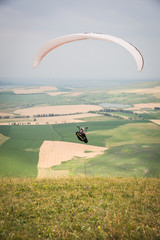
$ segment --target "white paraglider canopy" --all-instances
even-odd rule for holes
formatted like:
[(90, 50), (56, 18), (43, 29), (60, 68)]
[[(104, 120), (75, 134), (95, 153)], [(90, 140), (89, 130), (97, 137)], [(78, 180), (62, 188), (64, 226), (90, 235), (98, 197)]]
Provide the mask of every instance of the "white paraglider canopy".
[(125, 48), (129, 51), (135, 60), (137, 65), (138, 71), (140, 71), (143, 69), (144, 65), (144, 60), (142, 55), (138, 49), (130, 43), (120, 38), (118, 38), (114, 36), (98, 33), (77, 33), (79, 34), (74, 34), (62, 36), (54, 39), (48, 42), (41, 47), (36, 54), (34, 59), (33, 68), (35, 68), (39, 65), (41, 61), (49, 52), (58, 47), (67, 43), (69, 43), (75, 41), (91, 39), (102, 40), (106, 41), (110, 41), (118, 44)]

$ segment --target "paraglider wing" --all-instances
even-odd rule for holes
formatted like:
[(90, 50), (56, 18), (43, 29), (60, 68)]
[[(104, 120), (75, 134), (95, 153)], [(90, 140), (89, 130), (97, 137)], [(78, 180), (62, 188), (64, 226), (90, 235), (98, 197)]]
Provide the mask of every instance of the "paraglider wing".
[(54, 39), (50, 41), (40, 48), (35, 56), (33, 66), (33, 68), (35, 68), (39, 65), (41, 61), (49, 52), (58, 47), (67, 43), (69, 43), (75, 41), (91, 39), (102, 40), (110, 41), (118, 44), (125, 48), (131, 53), (135, 60), (137, 64), (138, 71), (140, 71), (143, 69), (144, 63), (143, 57), (139, 50), (134, 46), (130, 43), (120, 38), (119, 38), (109, 35), (97, 33), (80, 33), (78, 34), (74, 34), (62, 36)]
[(49, 52), (58, 47), (67, 43), (68, 43), (81, 40), (92, 39), (102, 40), (109, 41), (116, 43), (127, 49), (132, 55), (134, 58), (137, 64), (138, 71), (140, 71), (142, 70), (144, 66), (144, 62), (143, 57), (139, 50), (134, 46), (130, 43), (120, 38), (115, 37), (113, 36), (100, 33), (76, 33), (78, 34), (74, 34), (62, 36), (54, 39), (50, 41), (41, 47), (36, 54), (34, 59), (33, 68), (35, 68), (39, 65), (41, 61)]

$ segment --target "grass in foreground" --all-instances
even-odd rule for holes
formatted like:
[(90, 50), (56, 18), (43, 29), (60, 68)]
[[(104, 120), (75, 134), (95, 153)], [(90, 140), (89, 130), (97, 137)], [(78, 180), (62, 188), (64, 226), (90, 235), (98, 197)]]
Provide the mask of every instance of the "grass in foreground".
[(95, 239), (151, 239), (158, 240), (160, 237), (160, 181), (159, 179), (133, 178), (97, 178), (71, 178), (38, 180), (26, 179), (8, 179), (4, 178), (0, 179), (1, 188), (0, 193), (0, 239), (30, 239), (28, 240), (37, 239)]

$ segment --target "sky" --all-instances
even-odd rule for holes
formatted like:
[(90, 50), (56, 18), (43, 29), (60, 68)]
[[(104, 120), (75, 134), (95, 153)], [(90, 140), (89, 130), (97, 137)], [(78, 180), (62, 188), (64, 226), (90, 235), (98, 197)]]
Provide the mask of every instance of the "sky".
[[(63, 0), (0, 0), (0, 80), (10, 79), (10, 81), (16, 80), (24, 82), (37, 82), (41, 79), (75, 79), (78, 81), (82, 79), (103, 79), (107, 81), (112, 80), (124, 79), (129, 80), (137, 79), (144, 80), (160, 80), (160, 74), (160, 0)], [(52, 39), (67, 34), (82, 33), (85, 32), (98, 32), (115, 36), (127, 40), (139, 49), (143, 56), (145, 64), (142, 72), (138, 72), (136, 64), (132, 56), (122, 47), (114, 43), (95, 40), (80, 41), (63, 45), (48, 54), (36, 69), (32, 68), (34, 56), (39, 48), (44, 44)]]

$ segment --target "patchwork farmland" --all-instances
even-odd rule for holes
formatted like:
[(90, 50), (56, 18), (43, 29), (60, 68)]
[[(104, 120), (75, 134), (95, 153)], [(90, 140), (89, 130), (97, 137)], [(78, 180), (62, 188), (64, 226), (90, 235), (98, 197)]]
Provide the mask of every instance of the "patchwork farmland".
[[(0, 92), (1, 103), (0, 108), (0, 179), (1, 191), (0, 206), (1, 210), (0, 215), (1, 222), (0, 231), (0, 238), (5, 239), (95, 239), (159, 239), (159, 213), (158, 209), (160, 201), (159, 191), (160, 163), (160, 127), (159, 123), (160, 117), (159, 107), (160, 99), (159, 93), (154, 91), (158, 86), (154, 83), (146, 83), (144, 92), (144, 83), (140, 83), (138, 92), (136, 87), (123, 88), (121, 92), (113, 92), (118, 90), (111, 86), (97, 89), (78, 89), (39, 87), (24, 88)], [(48, 116), (49, 112), (40, 116), (25, 115), (25, 111), (30, 109), (37, 114), (36, 109), (61, 109), (60, 105), (66, 110), (68, 105), (73, 105), (75, 109), (82, 105), (86, 107), (94, 106), (93, 111), (69, 115), (63, 112), (60, 116)], [(77, 126), (88, 126), (88, 144), (79, 141), (76, 136)]]

